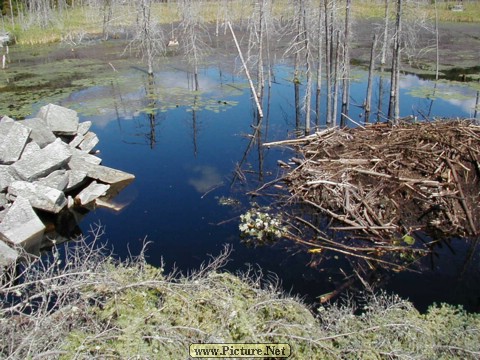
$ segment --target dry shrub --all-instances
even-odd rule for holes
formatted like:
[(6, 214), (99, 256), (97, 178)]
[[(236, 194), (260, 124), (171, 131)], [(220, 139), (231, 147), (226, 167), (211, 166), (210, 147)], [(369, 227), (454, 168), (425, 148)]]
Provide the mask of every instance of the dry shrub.
[(3, 304), (0, 310), (0, 357), (8, 359), (31, 359), (150, 358), (175, 359), (187, 357), (189, 343), (225, 343), (239, 342), (258, 343), (286, 342), (292, 345), (292, 359), (319, 358), (453, 358), (479, 358), (478, 345), (480, 322), (479, 314), (468, 314), (461, 309), (448, 306), (433, 307), (426, 315), (419, 314), (410, 303), (393, 296), (368, 294), (360, 305), (352, 301), (320, 308), (316, 314), (298, 299), (283, 294), (276, 279), (266, 279), (261, 273), (252, 271), (238, 276), (219, 271), (230, 255), (228, 248), (196, 272), (185, 275), (176, 273), (165, 275), (162, 269), (149, 266), (145, 261), (143, 254), (122, 263), (113, 260), (97, 242), (102, 230), (98, 228), (93, 231), (94, 241), (88, 242), (84, 239), (69, 244), (65, 250), (55, 250), (47, 260), (37, 259), (25, 263), (20, 271), (5, 273), (0, 288)]

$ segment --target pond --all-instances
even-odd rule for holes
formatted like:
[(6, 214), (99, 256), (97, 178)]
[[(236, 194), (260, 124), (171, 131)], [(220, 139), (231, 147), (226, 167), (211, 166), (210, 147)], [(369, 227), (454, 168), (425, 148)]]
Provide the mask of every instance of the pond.
[[(250, 247), (242, 242), (238, 228), (240, 215), (255, 203), (274, 206), (273, 197), (250, 197), (247, 193), (280, 176), (282, 170), (277, 165), (278, 160), (287, 161), (293, 154), (288, 149), (263, 147), (260, 143), (292, 137), (298, 131), (295, 116), (294, 88), (292, 83), (293, 69), (288, 62), (279, 62), (273, 66), (271, 88), (267, 87), (263, 101), (265, 117), (260, 125), (259, 142), (252, 139), (258, 119), (247, 82), (233, 54), (210, 61), (199, 73), (199, 91), (193, 91), (193, 78), (188, 66), (176, 56), (166, 60), (155, 73), (153, 85), (140, 66), (126, 66), (120, 71), (113, 71), (109, 79), (56, 97), (57, 104), (77, 110), (82, 121), (90, 120), (101, 142), (97, 147), (105, 165), (135, 174), (136, 179), (115, 198), (119, 212), (100, 208), (85, 215), (78, 225), (86, 236), (92, 227), (100, 225), (106, 230), (101, 239), (121, 259), (138, 254), (144, 243), (148, 242), (146, 254), (148, 262), (158, 266), (164, 264), (167, 271), (176, 268), (184, 272), (196, 269), (211, 256), (218, 255), (227, 243), (233, 250), (226, 270), (233, 271), (261, 270), (268, 278), (278, 277), (284, 289), (313, 302), (320, 296), (333, 290), (344, 278), (346, 259), (334, 255), (322, 268), (308, 267), (310, 257), (285, 240), (271, 246)], [(470, 310), (480, 310), (480, 271), (478, 250), (469, 261), (469, 248), (460, 238), (451, 245), (456, 254), (453, 258), (449, 248), (440, 249), (442, 254), (431, 263), (426, 258), (421, 273), (384, 274), (382, 287), (412, 300), (419, 309), (423, 310), (434, 301), (461, 304)], [(423, 117), (472, 117), (477, 97), (476, 90), (462, 83), (440, 82), (435, 86), (433, 82), (411, 75), (403, 75), (401, 81), (401, 114)], [(362, 104), (365, 97), (367, 74), (362, 68), (354, 68), (351, 89), (351, 118), (358, 122), (363, 122)], [(377, 109), (378, 99), (387, 107), (388, 76), (375, 75), (373, 109)], [(46, 103), (48, 99), (36, 103), (33, 112)], [(378, 91), (381, 81), (384, 89), (381, 95)]]

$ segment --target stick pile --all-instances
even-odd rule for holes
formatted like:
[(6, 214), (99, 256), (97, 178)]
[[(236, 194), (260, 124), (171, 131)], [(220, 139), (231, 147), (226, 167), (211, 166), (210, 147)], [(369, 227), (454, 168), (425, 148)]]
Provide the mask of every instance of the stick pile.
[(267, 146), (279, 145), (294, 146), (302, 158), (292, 160), (299, 165), (288, 173), (284, 179), (294, 199), (309, 205), (318, 212), (331, 218), (329, 230), (352, 231), (357, 235), (362, 233), (377, 244), (391, 244), (393, 240), (422, 231), (434, 239), (457, 236), (467, 237), (479, 235), (480, 223), (480, 162), (480, 127), (468, 121), (443, 120), (434, 122), (414, 123), (403, 123), (394, 127), (387, 124), (377, 124), (355, 129), (328, 129), (303, 138), (265, 144)]

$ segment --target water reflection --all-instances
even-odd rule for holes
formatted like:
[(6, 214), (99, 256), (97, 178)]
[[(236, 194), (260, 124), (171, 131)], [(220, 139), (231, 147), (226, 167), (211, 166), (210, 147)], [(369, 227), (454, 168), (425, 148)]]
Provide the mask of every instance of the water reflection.
[(222, 177), (218, 171), (214, 166), (197, 166), (193, 167), (192, 172), (195, 176), (189, 178), (188, 183), (194, 187), (197, 192), (204, 194), (209, 191), (222, 185), (223, 183)]
[[(182, 270), (196, 268), (211, 254), (217, 254), (225, 242), (233, 244), (235, 249), (228, 270), (246, 269), (247, 264), (259, 264), (264, 270), (277, 273), (286, 288), (312, 298), (333, 291), (344, 283), (350, 264), (348, 259), (334, 256), (308, 269), (309, 256), (293, 249), (289, 242), (280, 242), (271, 247), (247, 248), (239, 241), (238, 216), (254, 202), (262, 204), (272, 202), (263, 198), (251, 198), (245, 194), (278, 177), (280, 172), (276, 162), (294, 155), (283, 149), (269, 149), (262, 146), (263, 142), (278, 140), (304, 132), (303, 118), (304, 112), (299, 105), (305, 91), (304, 84), (292, 82), (293, 68), (282, 63), (271, 68), (275, 79), (266, 90), (262, 101), (265, 114), (263, 119), (259, 118), (245, 80), (221, 66), (210, 67), (199, 71), (199, 90), (195, 92), (195, 83), (187, 71), (179, 65), (167, 66), (154, 74), (154, 82), (148, 83), (144, 74), (136, 69), (111, 82), (110, 86), (94, 87), (74, 94), (64, 101), (63, 106), (77, 106), (84, 120), (92, 120), (101, 145), (102, 158), (107, 166), (121, 168), (136, 174), (136, 181), (118, 196), (117, 202), (132, 201), (118, 214), (100, 208), (87, 214), (79, 226), (85, 230), (93, 223), (101, 222), (106, 228), (107, 240), (120, 258), (139, 251), (146, 236), (151, 243), (147, 254), (149, 262), (158, 265), (163, 257), (168, 266), (175, 265)], [(433, 91), (435, 83), (408, 76), (401, 81), (401, 114), (434, 117), (470, 117), (477, 92), (460, 84), (438, 84), (434, 95), (424, 96), (417, 89)], [(365, 110), (361, 105), (365, 99), (367, 72), (356, 69), (352, 71), (351, 96), (352, 105), (348, 116), (363, 124)], [(384, 120), (384, 106), (387, 102), (388, 79), (380, 73), (374, 75), (371, 120)], [(387, 284), (407, 296), (411, 296), (430, 272), (408, 278), (408, 286), (396, 277)], [(440, 274), (429, 294), (419, 294), (418, 303), (448, 298)], [(227, 206), (218, 199), (232, 199), (237, 206)], [(318, 127), (325, 127), (325, 115), (320, 113)], [(463, 94), (454, 99), (444, 97), (447, 93)], [(96, 109), (96, 113), (82, 113), (82, 109)], [(325, 109), (325, 100), (321, 99), (320, 109)]]

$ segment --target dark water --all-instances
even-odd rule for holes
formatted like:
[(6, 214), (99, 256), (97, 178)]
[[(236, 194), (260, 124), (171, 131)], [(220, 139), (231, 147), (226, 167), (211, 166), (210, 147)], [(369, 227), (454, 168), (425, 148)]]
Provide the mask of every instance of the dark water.
[[(192, 78), (182, 65), (166, 66), (155, 74), (155, 90), (148, 90), (145, 74), (134, 67), (122, 81), (77, 92), (62, 101), (62, 105), (80, 110), (81, 120), (91, 120), (100, 141), (98, 147), (103, 164), (135, 174), (136, 178), (115, 200), (125, 206), (120, 212), (98, 209), (86, 215), (79, 226), (86, 235), (93, 224), (104, 225), (106, 234), (102, 238), (120, 258), (138, 254), (144, 241), (148, 241), (147, 260), (157, 266), (164, 262), (168, 271), (174, 266), (183, 271), (196, 269), (212, 255), (219, 254), (226, 243), (234, 247), (227, 268), (231, 271), (246, 271), (250, 266), (259, 267), (266, 274), (275, 273), (285, 289), (313, 301), (319, 296), (334, 289), (343, 278), (342, 269), (346, 262), (333, 258), (316, 270), (308, 267), (309, 256), (296, 250), (289, 242), (281, 242), (273, 246), (250, 248), (240, 241), (238, 216), (251, 206), (251, 200), (264, 205), (272, 199), (250, 198), (245, 192), (258, 188), (263, 182), (275, 179), (281, 173), (276, 164), (279, 159), (286, 161), (291, 154), (288, 149), (260, 147), (256, 142), (249, 148), (253, 131), (252, 124), (256, 124), (255, 111), (245, 79), (236, 72), (217, 64), (200, 71), (200, 92), (192, 92)], [(384, 287), (412, 300), (422, 310), (431, 303), (446, 301), (475, 310), (480, 300), (480, 277), (478, 253), (467, 270), (462, 269), (467, 255), (464, 242), (458, 240), (457, 255), (453, 261), (449, 249), (442, 249), (443, 255), (433, 262), (434, 271), (391, 275)], [(477, 94), (470, 88), (456, 84), (439, 84), (430, 98), (411, 96), (416, 93), (433, 93), (434, 84), (409, 74), (401, 79), (401, 115), (452, 117), (471, 117)], [(291, 82), (292, 70), (287, 64), (274, 67), (274, 78), (270, 92), (266, 90), (264, 102), (265, 117), (261, 125), (261, 138), (263, 142), (285, 139), (295, 131), (294, 89)], [(357, 121), (363, 121), (361, 105), (366, 89), (366, 73), (358, 69), (351, 87), (353, 104), (350, 116)], [(235, 170), (239, 164), (246, 177), (246, 183), (235, 178)], [(218, 201), (223, 197), (234, 199), (235, 205), (223, 205)], [(375, 78), (374, 101), (379, 99), (378, 88), (380, 77)], [(157, 108), (151, 116), (139, 110), (153, 106)], [(85, 109), (98, 109), (98, 113), (90, 116)], [(430, 268), (429, 258), (425, 260), (426, 269)], [(384, 85), (388, 91), (388, 82), (385, 78)], [(383, 103), (388, 104), (385, 96)]]

